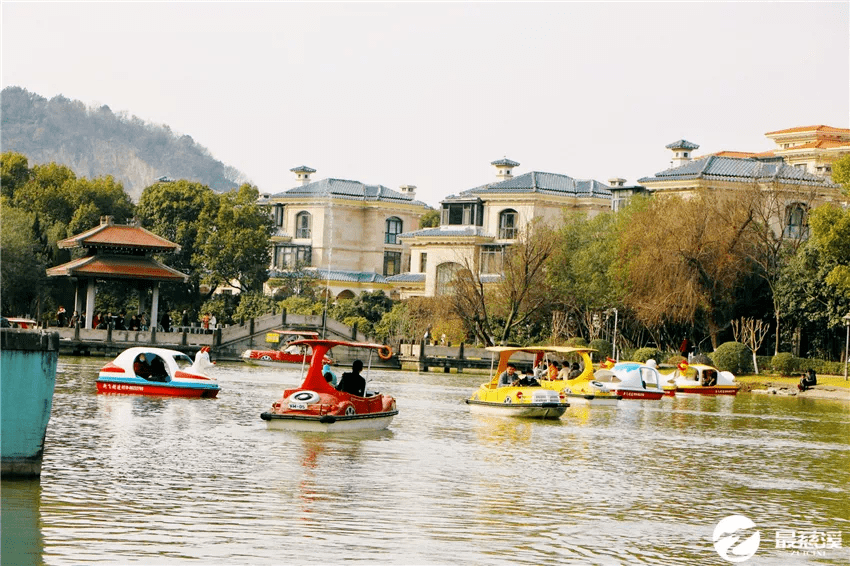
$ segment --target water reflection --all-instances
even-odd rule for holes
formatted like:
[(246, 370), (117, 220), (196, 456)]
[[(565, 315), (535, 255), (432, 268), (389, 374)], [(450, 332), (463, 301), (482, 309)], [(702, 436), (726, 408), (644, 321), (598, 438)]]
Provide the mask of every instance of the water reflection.
[(2, 522), (2, 563), (23, 566), (32, 566), (44, 564), (42, 557), (43, 549), (43, 540), (40, 524), (41, 487), (39, 480), (23, 479), (21, 480), (3, 480), (0, 489), (2, 493), (2, 503), (0, 515)]
[[(659, 401), (623, 401), (619, 407), (573, 406), (560, 420), (535, 421), (471, 414), (463, 401), (482, 381), (481, 376), (373, 371), (373, 386), (396, 396), (400, 411), (389, 430), (341, 436), (268, 430), (258, 415), (299, 379), (296, 372), (280, 372), (228, 363), (215, 369), (223, 390), (216, 399), (178, 399), (96, 395), (93, 383), (102, 360), (62, 358), (38, 497), (30, 500), (40, 517), (23, 527), (48, 564), (117, 563), (171, 564), (180, 562), (241, 564), (334, 563), (345, 560), (393, 564), (622, 564), (721, 563), (711, 541), (713, 528), (722, 517), (737, 513), (750, 517), (762, 530), (763, 544), (752, 564), (787, 564), (790, 557), (770, 544), (776, 529), (850, 530), (846, 492), (850, 479), (850, 413), (845, 405), (753, 396), (665, 398)], [(847, 553), (826, 556), (825, 563), (846, 562)], [(4, 538), (6, 534), (7, 482), (3, 482)], [(823, 558), (794, 557), (794, 563), (823, 563)]]

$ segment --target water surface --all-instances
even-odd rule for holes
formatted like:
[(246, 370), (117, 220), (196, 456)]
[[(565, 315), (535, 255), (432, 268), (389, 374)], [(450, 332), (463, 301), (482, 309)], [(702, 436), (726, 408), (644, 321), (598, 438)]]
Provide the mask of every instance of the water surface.
[[(338, 436), (268, 430), (258, 415), (298, 380), (298, 373), (224, 363), (212, 371), (223, 386), (217, 399), (178, 399), (96, 394), (95, 378), (105, 359), (61, 357), (41, 482), (3, 482), (3, 564), (305, 564), (345, 562), (375, 564), (723, 564), (711, 539), (716, 524), (727, 515), (741, 514), (754, 521), (762, 539), (758, 553), (745, 564), (843, 564), (850, 561), (850, 410), (845, 402), (760, 396), (665, 398), (659, 401), (622, 401), (619, 407), (571, 407), (559, 421), (535, 421), (471, 415), (463, 401), (484, 380), (482, 375), (372, 371), (372, 387), (396, 396), (400, 412), (387, 431)], [(804, 556), (776, 548), (776, 531), (841, 531), (842, 548)]]

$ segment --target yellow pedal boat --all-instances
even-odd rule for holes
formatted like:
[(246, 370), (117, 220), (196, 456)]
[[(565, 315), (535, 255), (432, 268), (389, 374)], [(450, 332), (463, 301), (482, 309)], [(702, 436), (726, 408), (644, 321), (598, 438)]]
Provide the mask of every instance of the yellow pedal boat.
[[(490, 381), (481, 385), (466, 402), (473, 413), (531, 418), (547, 418), (556, 419), (561, 417), (569, 406), (564, 394), (542, 386), (539, 380), (530, 380), (516, 371), (516, 366), (509, 360), (513, 355), (522, 352), (536, 353), (537, 349), (530, 347), (488, 347), (487, 350), (498, 354), (499, 362)], [(513, 373), (508, 367), (513, 367)]]

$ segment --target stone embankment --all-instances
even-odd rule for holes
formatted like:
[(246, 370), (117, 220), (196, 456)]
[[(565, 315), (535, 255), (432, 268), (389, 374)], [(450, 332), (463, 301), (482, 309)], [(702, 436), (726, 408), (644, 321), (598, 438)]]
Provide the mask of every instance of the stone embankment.
[(780, 383), (771, 383), (761, 384), (768, 387), (760, 389), (759, 384), (746, 384), (742, 391), (756, 394), (786, 396), (794, 396), (802, 398), (827, 399), (839, 400), (850, 402), (850, 389), (826, 385), (817, 385), (805, 391), (800, 391), (796, 384)]

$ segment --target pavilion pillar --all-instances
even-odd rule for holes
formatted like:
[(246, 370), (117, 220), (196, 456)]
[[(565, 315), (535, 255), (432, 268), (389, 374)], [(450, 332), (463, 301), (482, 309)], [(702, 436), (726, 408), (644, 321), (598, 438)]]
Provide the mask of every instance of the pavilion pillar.
[(156, 329), (159, 323), (158, 314), (159, 286), (159, 282), (154, 282), (152, 289), (152, 300), (150, 322), (150, 326), (152, 329)]
[(93, 328), (92, 324), (94, 316), (95, 308), (96, 286), (96, 279), (90, 278), (87, 283), (85, 317), (85, 324), (84, 328), (89, 329)]

